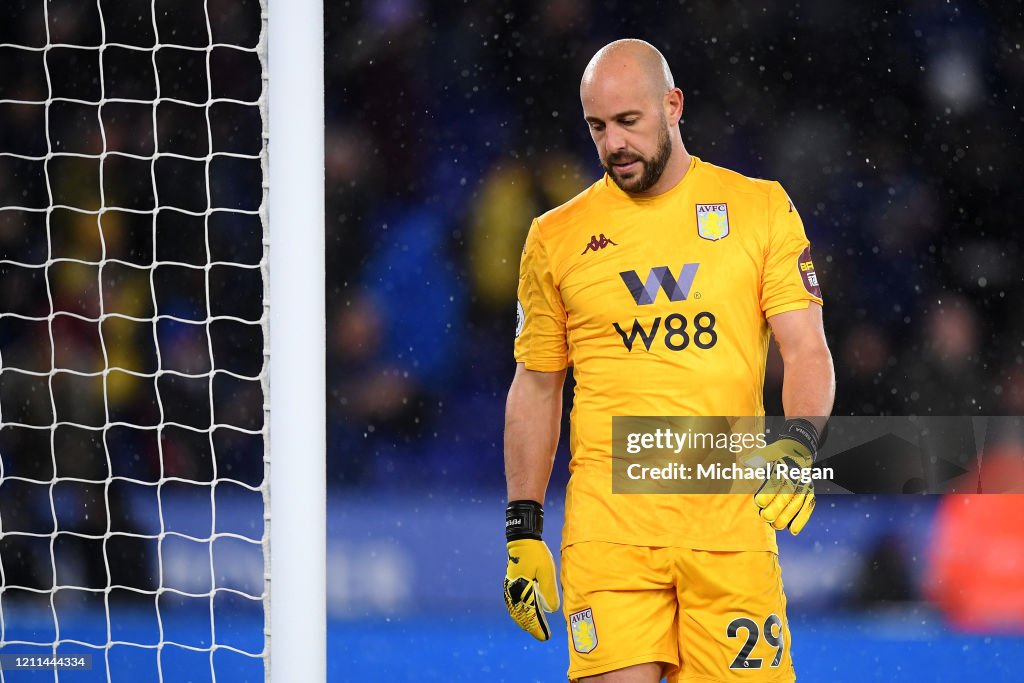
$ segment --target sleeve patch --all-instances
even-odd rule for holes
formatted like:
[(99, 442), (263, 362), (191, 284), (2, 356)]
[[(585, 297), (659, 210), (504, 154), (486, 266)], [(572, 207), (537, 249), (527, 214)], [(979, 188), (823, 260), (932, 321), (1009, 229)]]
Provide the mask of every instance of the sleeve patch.
[(517, 298), (516, 307), (516, 317), (515, 338), (519, 337), (522, 331), (525, 320), (525, 313), (521, 303)]
[(798, 267), (805, 289), (812, 295), (817, 298), (821, 298), (821, 292), (814, 266), (810, 253), (810, 248), (808, 245), (801, 253), (798, 259)]

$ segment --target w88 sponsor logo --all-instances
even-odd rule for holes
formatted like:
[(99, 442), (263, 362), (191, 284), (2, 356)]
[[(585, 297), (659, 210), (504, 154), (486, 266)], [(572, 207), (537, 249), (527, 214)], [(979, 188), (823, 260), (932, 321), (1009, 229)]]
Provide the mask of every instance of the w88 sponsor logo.
[(718, 342), (718, 335), (715, 329), (716, 318), (712, 313), (704, 311), (694, 315), (692, 329), (686, 317), (678, 313), (670, 314), (663, 319), (659, 316), (654, 319), (649, 330), (636, 318), (632, 321), (632, 326), (628, 333), (617, 323), (613, 323), (613, 327), (620, 337), (627, 351), (632, 351), (638, 338), (648, 352), (659, 336), (659, 332), (663, 332), (662, 340), (666, 348), (673, 351), (682, 351), (691, 345), (704, 350), (712, 348)]
[[(693, 319), (693, 327), (689, 328), (689, 322), (683, 314), (673, 313), (664, 318), (656, 316), (649, 330), (635, 317), (628, 333), (617, 323), (612, 324), (620, 336), (627, 351), (631, 351), (637, 339), (641, 340), (646, 350), (650, 350), (660, 331), (664, 331), (663, 342), (668, 349), (675, 351), (685, 350), (691, 344), (700, 349), (710, 349), (718, 342), (718, 336), (715, 327), (715, 316), (709, 312), (699, 312)], [(662, 290), (671, 302), (679, 302), (688, 300), (700, 263), (687, 263), (682, 266), (677, 277), (668, 266), (652, 267), (645, 281), (634, 271), (623, 271), (619, 275), (637, 306), (652, 305)]]

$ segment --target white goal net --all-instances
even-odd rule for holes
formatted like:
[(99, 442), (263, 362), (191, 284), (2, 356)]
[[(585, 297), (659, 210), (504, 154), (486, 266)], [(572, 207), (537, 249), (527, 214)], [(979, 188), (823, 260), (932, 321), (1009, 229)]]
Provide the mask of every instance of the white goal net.
[[(258, 0), (4, 0), (0, 25), (0, 682), (37, 678), (74, 681), (263, 681), (268, 657), (268, 617), (267, 296), (265, 3)], [(89, 654), (91, 671), (58, 670)]]

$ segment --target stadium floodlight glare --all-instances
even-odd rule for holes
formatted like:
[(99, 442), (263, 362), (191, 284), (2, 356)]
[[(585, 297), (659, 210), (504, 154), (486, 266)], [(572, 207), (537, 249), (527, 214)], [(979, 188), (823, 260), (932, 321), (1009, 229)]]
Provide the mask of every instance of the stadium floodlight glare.
[[(7, 14), (0, 34), (0, 92), (0, 545), (0, 653), (87, 655), (106, 680), (237, 680), (263, 676), (268, 682), (326, 679), (323, 75), (323, 7), (319, 0), (270, 0), (224, 3), (209, 0), (61, 2), (29, 0)], [(75, 681), (80, 672), (58, 671), (40, 677)], [(0, 683), (12, 676), (0, 667)]]

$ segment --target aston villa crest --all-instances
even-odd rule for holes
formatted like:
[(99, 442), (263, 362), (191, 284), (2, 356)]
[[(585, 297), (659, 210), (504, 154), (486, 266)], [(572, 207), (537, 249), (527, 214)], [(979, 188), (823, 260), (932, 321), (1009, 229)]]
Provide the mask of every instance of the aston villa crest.
[(729, 226), (727, 204), (696, 204), (696, 208), (698, 235), (704, 239), (715, 241), (725, 238), (729, 233)]
[(569, 616), (570, 627), (574, 649), (581, 654), (586, 654), (594, 650), (598, 645), (596, 626), (594, 622), (592, 609), (588, 608), (574, 613)]

